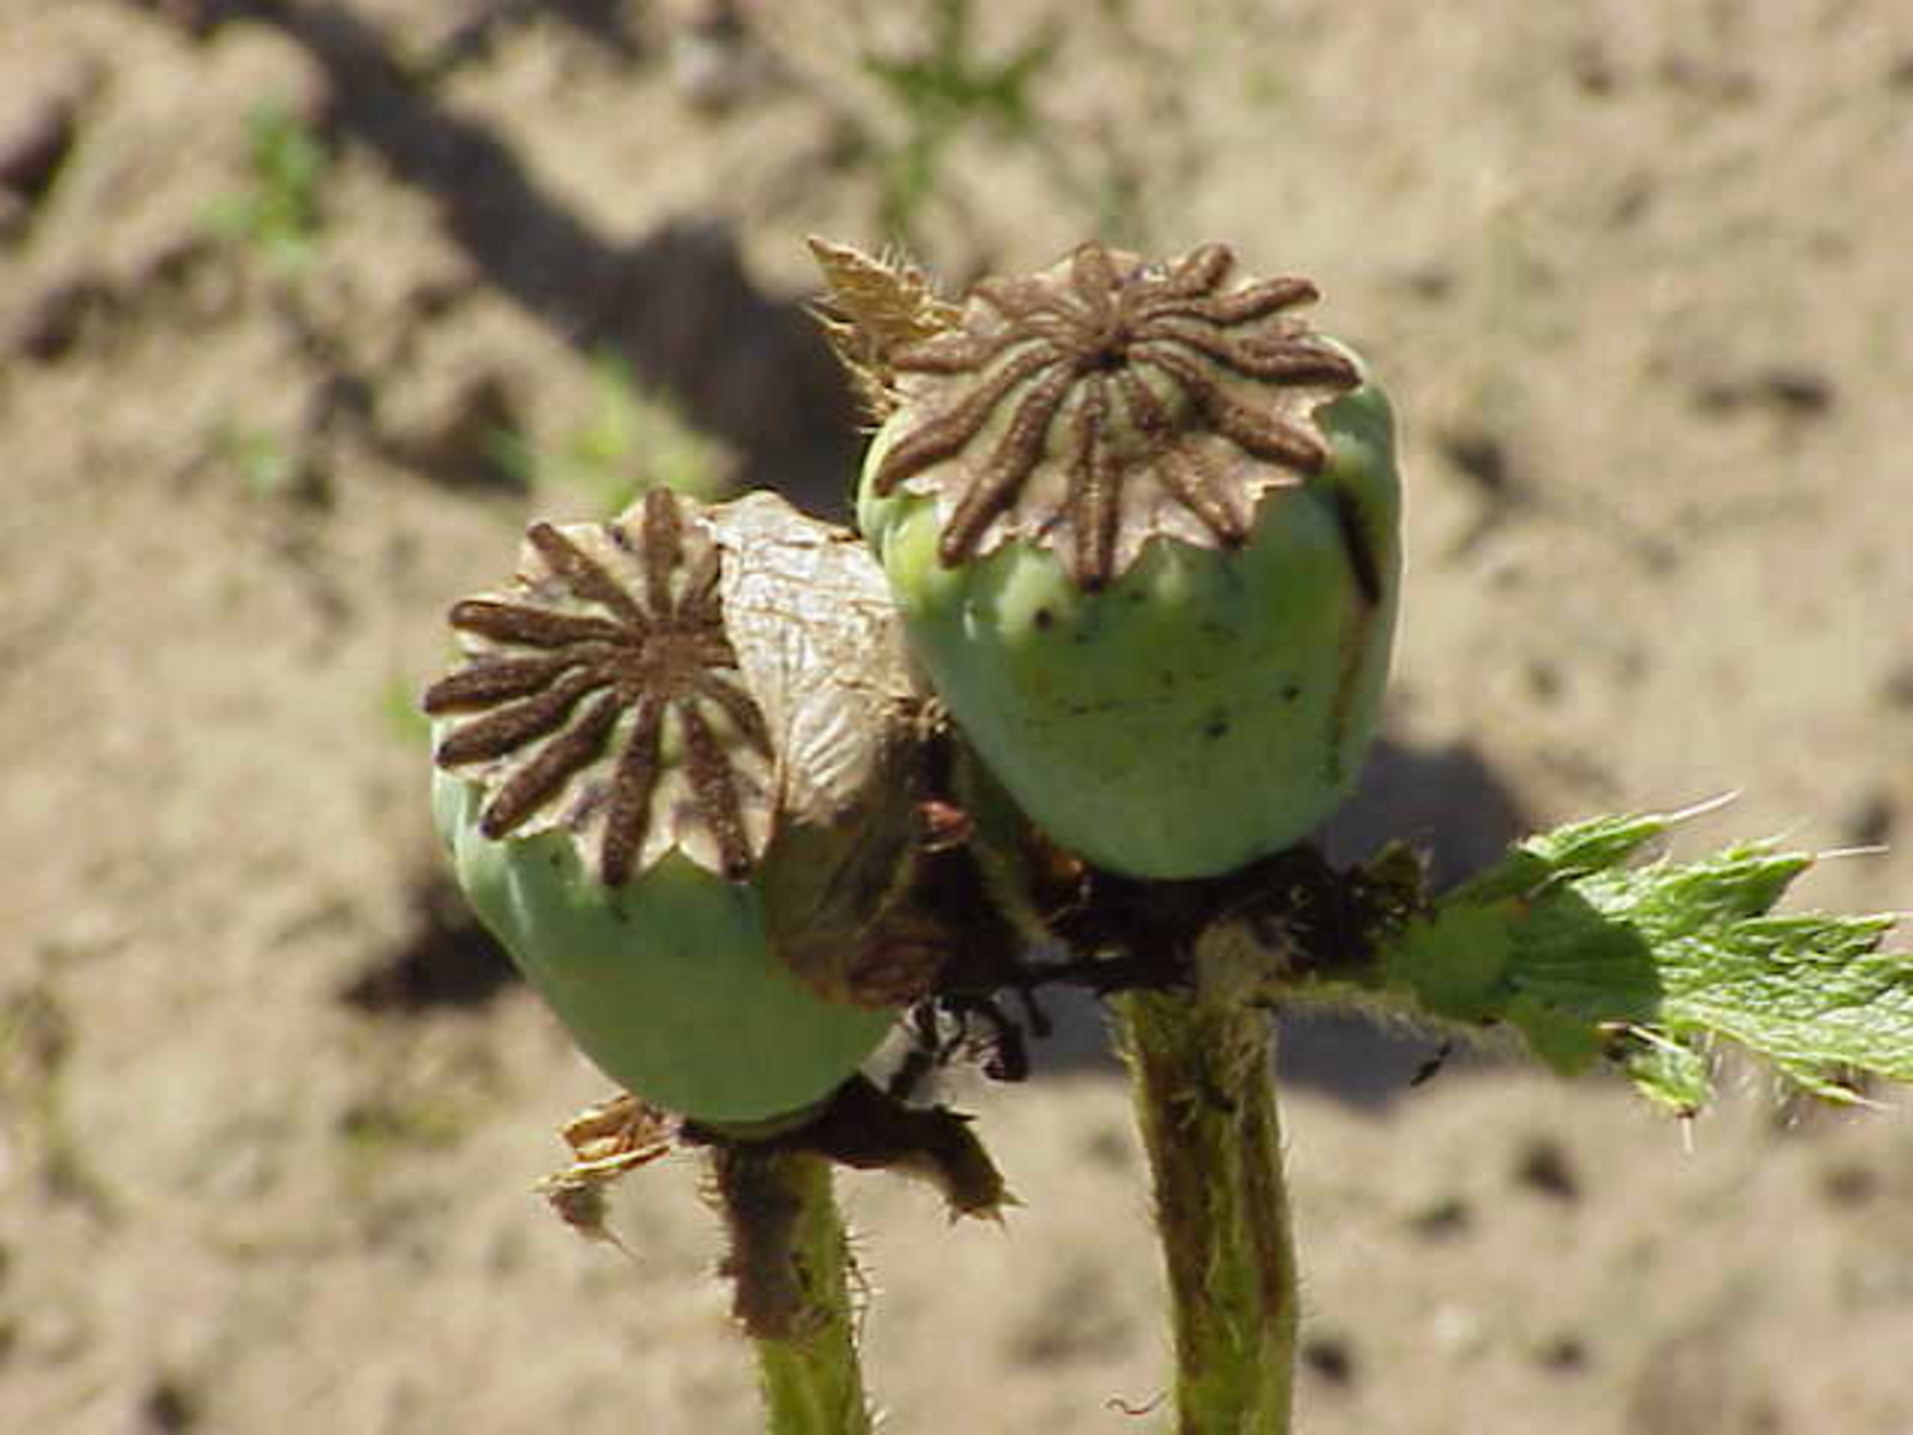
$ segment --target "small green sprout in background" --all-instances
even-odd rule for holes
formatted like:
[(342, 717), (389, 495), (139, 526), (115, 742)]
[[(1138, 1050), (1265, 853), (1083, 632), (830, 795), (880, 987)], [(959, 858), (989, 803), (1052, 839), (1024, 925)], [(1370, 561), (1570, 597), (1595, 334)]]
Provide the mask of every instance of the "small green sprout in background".
[(205, 211), (205, 223), (213, 233), (255, 251), (272, 274), (283, 279), (296, 279), (310, 268), (325, 224), (321, 196), (334, 156), (307, 121), (282, 100), (274, 99), (258, 103), (247, 118), (247, 187), (215, 200)]
[(0, 996), (0, 1111), (8, 1114), (0, 1138), (14, 1143), (14, 1152), (48, 1192), (83, 1209), (101, 1223), (112, 1221), (120, 1211), (120, 1199), (93, 1158), (85, 1138), (68, 1109), (64, 1083), (75, 1046), (75, 1025), (69, 1003), (50, 981), (41, 978)]
[(491, 443), (493, 461), (528, 489), (555, 499), (576, 495), (589, 517), (608, 518), (621, 512), (646, 491), (658, 487), (698, 500), (715, 501), (730, 491), (735, 459), (719, 442), (693, 428), (668, 398), (639, 385), (626, 358), (603, 350), (592, 360), (593, 400), (588, 418), (549, 447), (538, 445), (521, 433), (500, 429)]
[(299, 440), (272, 428), (247, 424), (228, 417), (215, 423), (207, 439), (206, 454), (214, 464), (238, 476), (251, 496), (262, 501), (289, 502), (312, 508), (325, 508), (332, 496), (324, 471), (303, 452)]
[(431, 721), (419, 708), (414, 682), (408, 675), (392, 675), (379, 691), (376, 702), (378, 720), (393, 741), (404, 747), (422, 750), (429, 748), (431, 737)]
[(1002, 60), (983, 58), (975, 50), (972, 0), (929, 0), (930, 36), (922, 52), (895, 59), (866, 53), (861, 66), (893, 103), (902, 121), (902, 139), (878, 151), (879, 222), (883, 230), (908, 245), (916, 236), (915, 225), (925, 207), (941, 189), (949, 149), (961, 137), (976, 130), (1021, 143), (1040, 143), (1041, 128), (1031, 93), (1057, 53), (1060, 35), (1050, 26)]
[[(858, 54), (858, 68), (874, 90), (872, 115), (859, 115), (856, 126), (876, 194), (875, 229), (912, 253), (934, 252), (939, 235), (924, 226), (934, 208), (938, 230), (961, 220), (966, 208), (953, 200), (951, 174), (958, 151), (968, 145), (993, 145), (998, 161), (1036, 161), (1048, 190), (1090, 229), (1116, 244), (1147, 244), (1151, 219), (1144, 206), (1144, 182), (1135, 147), (1117, 137), (1121, 128), (1106, 114), (1094, 119), (1078, 114), (1067, 122), (1039, 102), (1039, 88), (1060, 72), (1065, 28), (1052, 20), (1002, 54), (989, 52), (978, 41), (974, 0), (920, 0), (925, 37), (913, 50), (889, 54), (866, 42)], [(1128, 32), (1127, 6), (1105, 0), (1096, 17), (1115, 28), (1116, 43), (1127, 52), (1142, 48)]]

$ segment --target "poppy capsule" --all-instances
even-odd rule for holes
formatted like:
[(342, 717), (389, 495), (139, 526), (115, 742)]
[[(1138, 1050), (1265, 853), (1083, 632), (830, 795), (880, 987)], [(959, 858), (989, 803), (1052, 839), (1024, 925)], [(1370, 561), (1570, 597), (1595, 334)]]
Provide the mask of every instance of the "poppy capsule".
[(1398, 603), (1400, 499), (1389, 402), (1354, 353), (1310, 328), (1291, 311), (1317, 297), (1308, 280), (1238, 278), (1230, 250), (1213, 243), (1160, 263), (1090, 243), (1034, 277), (985, 279), (929, 333), (879, 346), (883, 420), (865, 460), (858, 497), (859, 523), (882, 561), (912, 649), (974, 749), (1030, 817), (1057, 843), (1114, 872), (1160, 880), (1219, 876), (1302, 839), (1348, 795), (1377, 725)]
[(450, 612), (464, 661), (424, 696), (435, 729), (435, 813), (466, 897), (588, 1055), (607, 1075), (652, 1103), (710, 1124), (754, 1124), (797, 1116), (823, 1099), (861, 1063), (934, 975), (938, 952), (920, 941), (895, 943), (915, 863), (917, 700), (882, 577), (854, 534), (803, 517), (770, 493), (708, 508), (660, 488), (608, 523), (530, 526), (518, 573), (506, 589), (461, 601)]

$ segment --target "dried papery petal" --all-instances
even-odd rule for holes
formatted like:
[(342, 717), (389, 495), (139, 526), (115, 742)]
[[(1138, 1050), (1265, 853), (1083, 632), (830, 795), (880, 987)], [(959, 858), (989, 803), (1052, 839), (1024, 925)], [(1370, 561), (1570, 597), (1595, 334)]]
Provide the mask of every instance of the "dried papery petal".
[(881, 421), (895, 405), (891, 356), (898, 348), (924, 340), (957, 324), (961, 310), (937, 297), (922, 270), (902, 259), (872, 257), (853, 248), (812, 236), (808, 244), (828, 286), (825, 300), (815, 308), (828, 342), (851, 375), (868, 414)]
[(1317, 297), (1303, 279), (1232, 280), (1233, 256), (1223, 245), (1205, 245), (1176, 260), (1153, 263), (1092, 241), (1055, 266), (1029, 278), (985, 281), (974, 289), (956, 326), (887, 350), (890, 382), (908, 419), (890, 433), (872, 482), (880, 498), (902, 491), (936, 498), (941, 534), (938, 556), (945, 565), (976, 561), (1016, 538), (1056, 552), (1079, 587), (1099, 589), (1130, 569), (1148, 542), (1162, 536), (1202, 548), (1228, 548), (1242, 544), (1266, 493), (1300, 484), (1324, 465), (1329, 447), (1313, 411), (1361, 382), (1354, 363), (1288, 311)]
[(831, 999), (873, 1006), (896, 1006), (924, 994), (940, 962), (940, 952), (918, 942), (905, 955), (892, 934), (891, 910), (916, 870), (919, 695), (886, 582), (866, 546), (849, 533), (801, 517), (780, 499), (765, 493), (712, 510), (712, 533), (726, 557), (721, 592), (739, 663), (778, 753), (777, 830), (758, 877), (770, 930), (781, 957), (809, 985)]
[(823, 823), (872, 797), (872, 774), (909, 735), (909, 711), (917, 703), (917, 691), (886, 582), (864, 544), (851, 533), (804, 518), (777, 496), (757, 493), (710, 511), (708, 529), (725, 557), (748, 555), (750, 560), (721, 563), (720, 596), (738, 665), (780, 757), (775, 799), (785, 822)]

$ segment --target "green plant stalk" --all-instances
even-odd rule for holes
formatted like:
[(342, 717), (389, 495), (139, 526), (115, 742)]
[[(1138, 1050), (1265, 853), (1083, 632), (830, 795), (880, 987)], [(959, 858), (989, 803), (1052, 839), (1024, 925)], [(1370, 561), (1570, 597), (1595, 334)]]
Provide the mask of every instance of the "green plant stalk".
[(1290, 1430), (1297, 1328), (1297, 1280), (1273, 1076), (1273, 1025), (1268, 1010), (1225, 992), (1201, 991), (1192, 994), (1137, 992), (1115, 999), (1117, 1023), (1131, 1073), (1137, 1117), (1153, 1176), (1157, 1221), (1166, 1267), (1177, 1369), (1177, 1430), (1183, 1435), (1283, 1435)]
[(851, 1296), (852, 1256), (833, 1193), (830, 1163), (825, 1157), (732, 1144), (718, 1147), (715, 1158), (717, 1194), (733, 1242), (722, 1271), (737, 1282), (733, 1310), (755, 1347), (769, 1435), (869, 1435), (873, 1428), (856, 1343), (856, 1315)]

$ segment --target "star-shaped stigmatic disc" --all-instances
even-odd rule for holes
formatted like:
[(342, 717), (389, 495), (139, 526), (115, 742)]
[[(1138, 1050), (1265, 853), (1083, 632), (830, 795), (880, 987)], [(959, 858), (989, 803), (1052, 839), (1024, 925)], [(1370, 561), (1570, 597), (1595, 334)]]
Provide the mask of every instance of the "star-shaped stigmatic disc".
[(1092, 241), (1051, 269), (1027, 279), (988, 279), (973, 289), (956, 327), (889, 353), (901, 418), (874, 476), (875, 492), (935, 495), (941, 527), (939, 558), (948, 567), (986, 555), (1013, 538), (1055, 550), (1078, 587), (1097, 590), (1127, 570), (1151, 539), (1163, 536), (1206, 548), (1229, 548), (1247, 541), (1264, 494), (1301, 484), (1327, 462), (1327, 446), (1312, 416), (1318, 406), (1361, 383), (1356, 364), (1287, 311), (1318, 296), (1303, 278), (1233, 281), (1234, 255), (1222, 244), (1206, 244), (1175, 260), (1152, 264)]
[(532, 524), (511, 590), (460, 601), (449, 613), (467, 661), (427, 691), (423, 708), (449, 724), (434, 756), (439, 766), (485, 787), (480, 830), (494, 840), (560, 829), (571, 834), (589, 868), (608, 886), (619, 886), (675, 848), (706, 869), (737, 881), (748, 876), (769, 840), (774, 802), (774, 752), (763, 714), (744, 681), (725, 623), (720, 587), (721, 549), (686, 501), (658, 488), (615, 520), (602, 524)]

